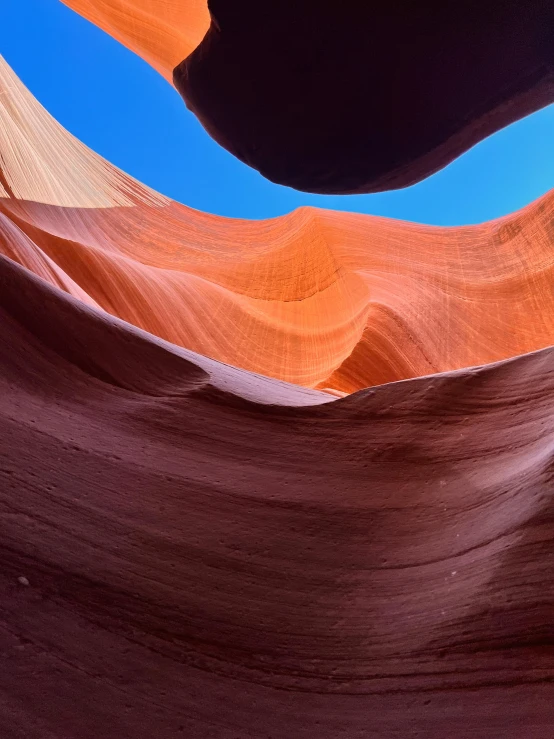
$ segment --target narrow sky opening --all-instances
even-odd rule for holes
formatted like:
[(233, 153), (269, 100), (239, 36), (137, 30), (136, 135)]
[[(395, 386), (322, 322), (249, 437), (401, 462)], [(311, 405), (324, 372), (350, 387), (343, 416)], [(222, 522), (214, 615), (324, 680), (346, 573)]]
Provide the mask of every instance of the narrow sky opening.
[(303, 205), (358, 212), (437, 225), (458, 225), (476, 223), (509, 214), (546, 193), (554, 184), (554, 105), (544, 109), (485, 140), (437, 174), (410, 188), (379, 194), (352, 196), (319, 196), (298, 192), (269, 182), (217, 145), (206, 133), (170, 85), (138, 57), (59, 2), (39, 0), (4, 0), (2, 27), (0, 31), (0, 52), (35, 96), (60, 123), (99, 154), (154, 189), (193, 208), (231, 217), (258, 219), (281, 215)]

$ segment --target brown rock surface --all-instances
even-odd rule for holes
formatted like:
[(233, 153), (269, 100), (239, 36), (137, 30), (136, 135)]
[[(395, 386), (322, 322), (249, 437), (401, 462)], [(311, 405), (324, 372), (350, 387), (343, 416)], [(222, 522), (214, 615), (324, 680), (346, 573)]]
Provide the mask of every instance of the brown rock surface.
[(5, 739), (175, 739), (312, 739), (362, 738), (551, 739), (554, 722), (553, 448), (554, 358), (552, 348), (482, 368), (386, 385), (329, 402), (329, 396), (229, 368), (148, 335), (55, 289), (6, 258), (0, 256), (0, 593), (0, 735)]
[(0, 252), (88, 304), (96, 306), (165, 339), (232, 365), (298, 384), (346, 394), (371, 385), (500, 360), (550, 345), (554, 334), (554, 295), (552, 289), (554, 262), (554, 191), (510, 217), (477, 226), (458, 228), (435, 228), (360, 215), (303, 208), (283, 217), (266, 221), (232, 220), (194, 211), (151, 191), (93, 153), (56, 123), (4, 65), (0, 68), (0, 150), (2, 157), (0, 212)]

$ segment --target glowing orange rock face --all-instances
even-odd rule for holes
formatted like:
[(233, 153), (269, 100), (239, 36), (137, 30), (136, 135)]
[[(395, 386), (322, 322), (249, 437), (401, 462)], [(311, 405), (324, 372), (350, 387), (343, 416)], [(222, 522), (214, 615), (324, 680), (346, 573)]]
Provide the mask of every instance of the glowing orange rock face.
[(61, 0), (67, 5), (84, 17), (107, 32), (124, 45), (139, 55), (171, 83), (174, 68), (200, 43), (211, 24), (206, 0)]
[(56, 123), (3, 63), (1, 70), (0, 123), (3, 160), (0, 251), (74, 296), (172, 342), (232, 365), (304, 386), (331, 390), (339, 395), (372, 385), (495, 361), (550, 345), (554, 336), (553, 253), (554, 192), (510, 217), (470, 228), (435, 228), (359, 215), (303, 208), (283, 217), (265, 221), (233, 220), (201, 213), (171, 201), (130, 178), (85, 147)]

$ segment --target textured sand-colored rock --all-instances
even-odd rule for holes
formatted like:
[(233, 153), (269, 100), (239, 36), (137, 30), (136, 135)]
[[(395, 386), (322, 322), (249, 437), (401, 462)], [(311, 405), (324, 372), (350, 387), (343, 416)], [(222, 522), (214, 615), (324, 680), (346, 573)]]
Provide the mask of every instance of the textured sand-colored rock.
[(353, 214), (304, 208), (270, 221), (241, 221), (204, 214), (168, 200), (125, 175), (77, 141), (48, 115), (4, 63), (0, 69), (0, 147), (4, 196), (0, 200), (0, 251), (69, 293), (165, 339), (226, 363), (290, 382), (345, 393), (380, 383), (495, 361), (550, 345), (554, 335), (554, 267), (553, 192), (510, 217), (475, 227), (435, 228)]
[(325, 193), (371, 192), (407, 186), (423, 179), (493, 132), (554, 101), (554, 5), (551, 0), (473, 0), (412, 2), (288, 0), (210, 0), (208, 14), (205, 0), (64, 0), (70, 6), (137, 52), (170, 80), (170, 64), (175, 65), (174, 82), (188, 105), (212, 136), (226, 149), (273, 181), (303, 190)]
[(0, 735), (5, 739), (176, 739), (313, 739), (361, 738), (402, 739), (551, 739), (554, 719), (553, 579), (554, 555), (553, 479), (554, 353), (549, 349), (483, 368), (391, 384), (331, 402), (328, 396), (227, 367), (156, 339), (57, 290), (6, 258), (0, 256), (0, 650)]

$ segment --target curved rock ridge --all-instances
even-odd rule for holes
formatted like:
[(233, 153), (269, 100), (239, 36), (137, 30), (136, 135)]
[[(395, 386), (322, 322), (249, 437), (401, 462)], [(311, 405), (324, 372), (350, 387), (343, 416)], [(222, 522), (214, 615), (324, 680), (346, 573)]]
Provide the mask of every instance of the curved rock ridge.
[(339, 399), (230, 368), (165, 342), (79, 301), (0, 255), (0, 555), (0, 641), (2, 649), (0, 735), (6, 739), (29, 737), (254, 739), (368, 738), (550, 739), (554, 720), (553, 580), (554, 554), (554, 352), (552, 348), (484, 367), (389, 384)]
[(387, 382), (500, 360), (552, 344), (554, 333), (554, 228), (554, 191), (510, 217), (473, 227), (436, 228), (361, 215), (303, 208), (281, 218), (262, 221), (233, 220), (194, 211), (150, 190), (97, 156), (55, 122), (3, 63), (0, 67), (0, 186), (0, 252), (76, 297), (171, 342), (250, 371), (340, 395)]
[(60, 0), (65, 4), (112, 36), (147, 62), (172, 84), (173, 69), (199, 45), (210, 26), (210, 18), (206, 0)]
[(302, 0), (209, 0), (210, 24), (205, 0), (170, 2), (166, 0), (64, 0), (69, 5), (142, 56), (169, 79), (168, 62), (175, 62), (174, 84), (212, 137), (229, 151), (273, 181), (302, 190), (321, 193), (363, 193), (406, 187), (434, 173), (485, 137), (554, 101), (554, 4), (549, 0), (510, 0), (408, 3), (347, 0), (341, 4)]

